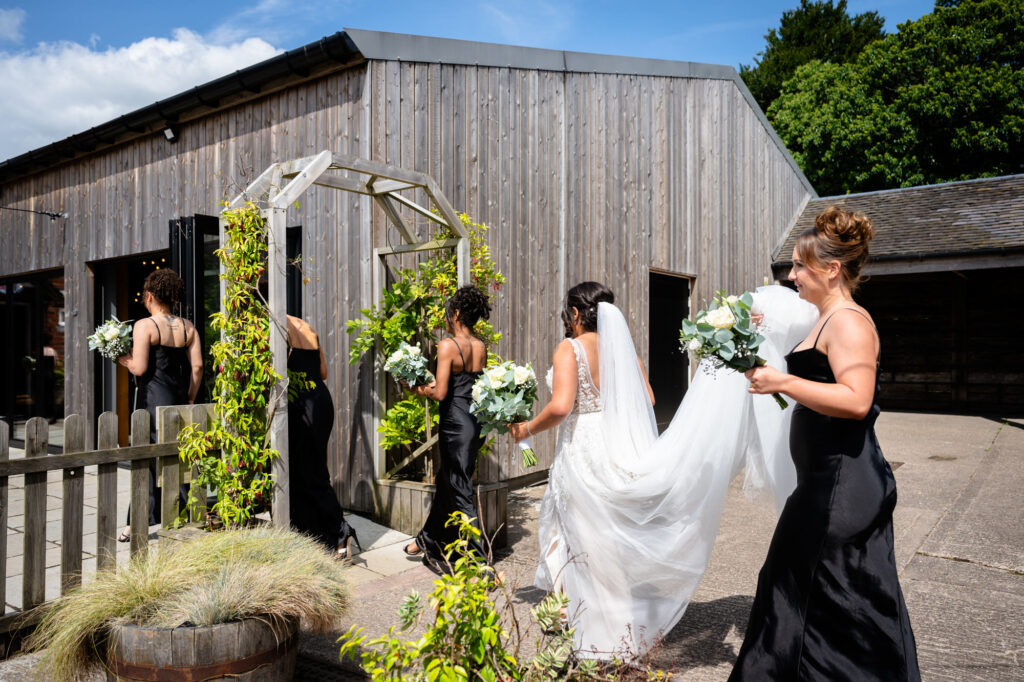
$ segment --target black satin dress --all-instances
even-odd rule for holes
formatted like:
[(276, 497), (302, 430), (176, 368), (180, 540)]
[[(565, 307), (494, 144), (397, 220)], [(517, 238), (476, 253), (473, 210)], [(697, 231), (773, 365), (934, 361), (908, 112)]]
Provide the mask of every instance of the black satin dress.
[[(449, 569), (444, 556), (444, 547), (458, 539), (458, 528), (444, 525), (454, 511), (461, 511), (473, 520), (473, 526), (480, 528), (475, 504), (472, 480), (478, 453), (483, 444), (480, 424), (470, 412), (473, 385), (482, 372), (451, 372), (447, 394), (439, 406), (440, 416), (438, 430), (440, 449), (440, 466), (436, 479), (436, 490), (426, 522), (417, 537), (417, 542), (425, 554), (424, 560), (443, 570)], [(475, 541), (470, 544), (471, 551), (483, 555), (480, 545)], [(461, 349), (456, 342), (464, 369), (466, 365)]]
[[(137, 387), (135, 409), (145, 409), (150, 415), (150, 443), (157, 443), (157, 408), (163, 406), (188, 404), (188, 392), (191, 376), (191, 364), (186, 346), (176, 347), (162, 345), (159, 326), (153, 321), (158, 333), (157, 345), (150, 345), (147, 369), (145, 373), (136, 378)], [(150, 478), (149, 525), (160, 523), (158, 510), (159, 490), (157, 486), (157, 474), (155, 460), (149, 460)], [(188, 486), (182, 485), (179, 490), (179, 506), (182, 510), (187, 500)], [(126, 524), (130, 522), (130, 507)]]
[[(864, 420), (853, 420), (825, 416), (797, 403), (791, 421), (790, 449), (797, 471), (797, 486), (785, 504), (758, 579), (757, 591), (740, 654), (729, 679), (733, 681), (798, 680), (915, 680), (920, 680), (915, 643), (898, 578), (894, 554), (892, 514), (897, 498), (895, 480), (875, 437), (874, 424), (879, 413), (876, 383), (875, 402)], [(817, 349), (817, 338), (813, 347), (787, 355), (789, 373), (815, 382), (836, 383), (826, 355)]]
[(327, 464), (328, 443), (335, 419), (334, 404), (328, 389), (321, 378), (319, 349), (290, 348), (287, 368), (291, 371), (304, 373), (307, 380), (315, 385), (310, 389), (300, 388), (296, 396), (289, 401), (288, 410), (289, 423), (290, 507), (291, 523), (297, 530), (314, 538), (332, 550), (346, 541), (352, 531), (346, 520), (332, 485)]

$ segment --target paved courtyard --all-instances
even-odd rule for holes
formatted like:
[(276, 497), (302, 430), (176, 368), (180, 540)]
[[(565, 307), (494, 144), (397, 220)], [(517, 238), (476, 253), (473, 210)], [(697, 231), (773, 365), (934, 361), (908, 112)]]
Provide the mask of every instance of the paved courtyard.
[[(895, 517), (897, 563), (917, 642), (922, 675), (925, 680), (1024, 680), (1024, 471), (1024, 419), (1001, 420), (979, 417), (887, 412), (879, 419), (878, 434), (885, 454), (894, 467), (900, 495)], [(674, 679), (702, 681), (726, 680), (741, 641), (759, 571), (774, 527), (774, 513), (747, 500), (736, 481), (732, 487), (709, 568), (685, 616), (652, 656), (652, 664), (674, 673)], [(370, 636), (382, 634), (396, 622), (396, 608), (411, 588), (429, 594), (435, 575), (400, 552), (407, 536), (354, 517), (366, 551), (352, 563), (353, 606), (338, 631), (358, 623)], [(498, 561), (507, 576), (512, 608), (523, 625), (542, 594), (531, 586), (537, 551), (536, 520), (544, 485), (513, 493), (509, 502), (510, 552)], [(355, 680), (358, 676), (338, 665), (336, 637), (303, 636), (297, 680)], [(0, 664), (0, 680), (21, 680), (31, 674), (35, 656), (18, 656)], [(59, 506), (50, 508), (57, 535), (48, 532), (48, 538), (59, 537)], [(523, 654), (531, 651), (535, 631), (524, 640)], [(11, 532), (16, 531), (13, 479)], [(12, 539), (9, 561), (15, 559)], [(127, 470), (122, 484), (127, 495)]]

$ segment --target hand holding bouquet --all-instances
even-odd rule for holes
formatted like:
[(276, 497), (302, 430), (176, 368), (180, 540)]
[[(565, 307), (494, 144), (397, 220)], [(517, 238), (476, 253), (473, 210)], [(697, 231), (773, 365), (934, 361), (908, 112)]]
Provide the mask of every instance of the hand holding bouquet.
[[(509, 423), (520, 421), (529, 417), (532, 413), (532, 408), (537, 396), (537, 381), (534, 371), (529, 364), (522, 366), (509, 361), (494, 366), (484, 371), (474, 384), (472, 391), (473, 401), (470, 410), (482, 424), (482, 435), (492, 432), (507, 433)], [(538, 463), (532, 447), (526, 439), (518, 443), (522, 451), (523, 467), (531, 467)]]
[[(751, 318), (752, 295), (748, 292), (736, 297), (719, 292), (707, 310), (699, 311), (694, 320), (683, 320), (680, 338), (682, 349), (702, 359), (709, 358), (715, 367), (725, 367), (742, 373), (765, 364), (765, 360), (757, 355), (758, 348), (765, 339), (757, 331), (758, 326)], [(780, 394), (774, 392), (772, 396), (783, 410), (789, 405)]]
[(384, 365), (384, 370), (394, 375), (396, 381), (404, 381), (411, 386), (424, 385), (434, 380), (434, 376), (427, 368), (427, 361), (418, 346), (411, 345), (402, 341), (399, 348), (390, 355)]
[(98, 350), (102, 356), (116, 362), (118, 358), (128, 353), (132, 346), (131, 329), (127, 323), (119, 321), (115, 316), (97, 327), (92, 335), (87, 336), (89, 350)]

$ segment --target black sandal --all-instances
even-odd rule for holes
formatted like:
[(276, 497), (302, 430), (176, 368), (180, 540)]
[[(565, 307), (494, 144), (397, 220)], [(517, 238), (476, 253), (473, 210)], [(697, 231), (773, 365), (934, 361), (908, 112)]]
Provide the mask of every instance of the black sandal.
[[(403, 551), (407, 556), (412, 557), (421, 557), (423, 554), (423, 548), (418, 544), (418, 539), (414, 538), (412, 542), (404, 546), (403, 547)], [(409, 548), (411, 546), (416, 546), (416, 551), (410, 551)]]
[(131, 540), (129, 532), (122, 531), (120, 535), (117, 537), (117, 541), (121, 543), (127, 543)]

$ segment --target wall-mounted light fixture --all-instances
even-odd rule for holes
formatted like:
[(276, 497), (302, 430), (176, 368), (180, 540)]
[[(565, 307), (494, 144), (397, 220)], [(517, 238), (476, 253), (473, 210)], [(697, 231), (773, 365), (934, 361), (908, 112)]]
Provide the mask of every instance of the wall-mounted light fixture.
[(163, 133), (167, 141), (173, 144), (177, 142), (179, 138), (178, 131), (177, 127), (171, 124), (167, 124), (163, 129)]

